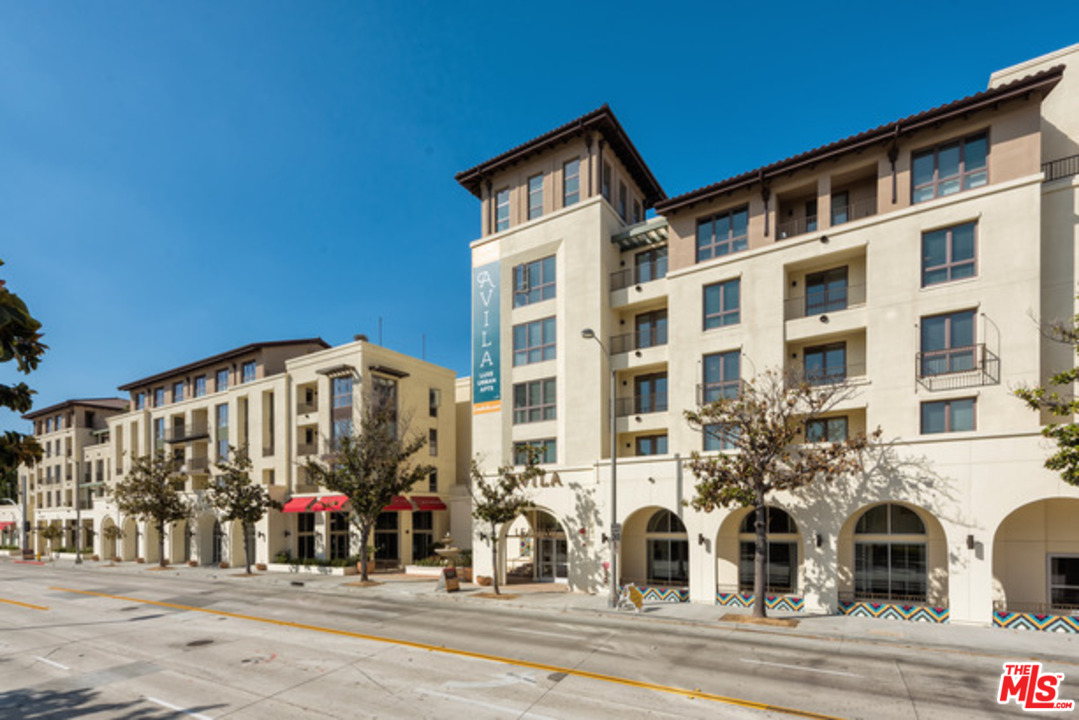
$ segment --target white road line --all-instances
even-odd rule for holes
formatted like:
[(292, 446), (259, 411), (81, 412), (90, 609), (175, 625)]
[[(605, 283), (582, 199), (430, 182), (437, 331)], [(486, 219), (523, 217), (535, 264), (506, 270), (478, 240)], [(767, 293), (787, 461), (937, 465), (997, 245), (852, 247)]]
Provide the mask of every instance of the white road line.
[(748, 659), (741, 659), (741, 662), (778, 667), (825, 674), (853, 677), (862, 677), (859, 675), (846, 672), (812, 668), (803, 666)]
[(174, 711), (190, 716), (199, 720), (212, 720), (210, 717), (202, 714), (189, 711), (181, 707), (165, 701), (148, 696), (144, 698), (149, 701), (157, 704)]
[(69, 667), (51, 660), (44, 658), (35, 656), (34, 659), (52, 666), (65, 670), (70, 670)]
[(565, 633), (561, 633), (520, 628), (507, 627), (501, 629), (512, 632), (555, 637), (566, 639), (581, 640), (581, 635), (573, 635)]
[[(521, 716), (521, 709), (486, 702), (478, 700), (425, 689), (418, 689), (418, 692), (447, 700), (451, 700), (465, 703), (501, 712), (509, 713), (515, 717)], [(547, 716), (537, 715), (531, 712), (526, 712), (522, 717), (534, 718), (537, 720), (555, 720)]]

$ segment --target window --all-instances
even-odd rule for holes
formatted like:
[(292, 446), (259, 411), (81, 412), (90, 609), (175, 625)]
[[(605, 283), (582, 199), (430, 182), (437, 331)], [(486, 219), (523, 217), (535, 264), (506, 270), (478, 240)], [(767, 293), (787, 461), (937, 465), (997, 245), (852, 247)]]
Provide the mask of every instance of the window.
[(579, 174), (580, 168), (580, 163), (579, 159), (574, 159), (563, 164), (563, 206), (568, 207), (578, 202), (580, 198), (580, 178)]
[(922, 318), (921, 325), (921, 348), (919, 368), (922, 377), (969, 371), (975, 369), (974, 310), (970, 310)]
[(849, 195), (848, 191), (834, 192), (831, 198), (831, 226), (843, 224), (849, 221)]
[(429, 473), (428, 480), (428, 486), (429, 492), (435, 493), (439, 491), (438, 484), (438, 474), (437, 470), (433, 470)]
[(848, 437), (848, 419), (845, 415), (840, 417), (818, 418), (807, 421), (805, 433), (806, 442), (812, 443), (825, 442), (844, 442)]
[(813, 232), (817, 230), (818, 223), (817, 221), (818, 209), (817, 204), (818, 202), (816, 198), (805, 201), (805, 214), (806, 232)]
[(538, 453), (537, 464), (551, 464), (557, 462), (557, 454), (556, 439), (551, 438), (549, 439), (544, 439), (515, 442), (513, 446), (514, 456), (514, 463), (518, 465), (526, 465), (528, 458), (529, 450), (534, 449)]
[(229, 381), (229, 373), (228, 369), (224, 369), (217, 371), (216, 375), (215, 392), (221, 392), (228, 389)]
[(668, 319), (667, 310), (660, 310), (640, 314), (635, 317), (635, 347), (639, 349), (666, 345), (668, 337)]
[(340, 376), (331, 379), (332, 391), (332, 408), (351, 408), (353, 397), (353, 378), (350, 376)]
[(740, 352), (736, 350), (703, 356), (703, 369), (702, 404), (710, 403), (722, 397), (727, 398), (737, 397), (740, 387)]
[(556, 275), (555, 256), (548, 257), (528, 263), (518, 265), (513, 268), (514, 289), (513, 302), (513, 307), (519, 307), (549, 299), (554, 298), (556, 293)]
[(153, 420), (153, 435), (155, 452), (164, 449), (165, 433), (165, 420), (162, 418), (157, 418)]
[(496, 232), (504, 231), (510, 227), (510, 190), (507, 188), (497, 192), (496, 197)]
[(229, 429), (228, 404), (220, 404), (215, 407), (217, 454), (218, 459), (224, 459), (228, 457), (229, 443)]
[(634, 275), (636, 284), (641, 284), (665, 277), (668, 269), (668, 250), (665, 246), (638, 252), (634, 259)]
[(399, 560), (399, 545), (398, 512), (381, 512), (376, 519), (375, 534), (375, 559), (395, 562)]
[(412, 554), (414, 562), (435, 555), (434, 550), (435, 546), (433, 514), (431, 511), (417, 511), (412, 513)]
[(963, 139), (913, 153), (912, 158), (912, 204), (987, 185), (987, 164), (988, 142), (987, 133), (983, 132)]
[(162, 387), (154, 390), (154, 407), (161, 407), (165, 405), (165, 389)]
[(145, 408), (146, 404), (146, 392), (141, 392), (136, 394), (135, 399), (135, 405), (137, 410), (141, 410)]
[(812, 385), (819, 385), (842, 382), (847, 378), (846, 346), (844, 341), (825, 345), (806, 348), (804, 352), (804, 374), (806, 381)]
[(627, 219), (627, 189), (625, 184), (620, 181), (619, 185), (618, 214), (624, 223)]
[(514, 409), (513, 422), (517, 424), (556, 419), (556, 381), (553, 377), (514, 385)]
[(806, 290), (805, 305), (805, 313), (807, 317), (842, 310), (848, 308), (848, 268), (844, 266), (840, 268), (834, 268), (826, 271), (808, 274), (805, 279)]
[(246, 383), (253, 382), (256, 378), (256, 362), (254, 361), (244, 362), (242, 366), (242, 383)]
[[(798, 551), (798, 529), (790, 515), (780, 508), (765, 507), (765, 527), (767, 535), (765, 581), (767, 593), (793, 593), (797, 591)], [(755, 555), (756, 521), (759, 511), (751, 510), (746, 516), (739, 529), (739, 591), (752, 593), (755, 579)]]
[(441, 393), (440, 389), (434, 388), (429, 388), (429, 417), (437, 417), (441, 401)]
[(353, 377), (346, 375), (331, 378), (331, 450), (336, 451), (342, 450), (342, 442), (344, 438), (352, 436), (353, 429), (352, 416), (353, 394)]
[(921, 434), (936, 434), (952, 432), (970, 431), (975, 429), (975, 398), (971, 398), (921, 403)]
[(632, 217), (634, 225), (642, 221), (642, 208), (640, 202), (635, 198), (632, 203), (633, 213)]
[(611, 182), (612, 176), (611, 167), (609, 163), (604, 162), (602, 170), (602, 195), (609, 203), (611, 200)]
[(1070, 608), (1079, 607), (1079, 555), (1050, 555), (1049, 560), (1049, 596), (1050, 604), (1055, 607)]
[(528, 179), (528, 218), (529, 220), (541, 217), (543, 213), (543, 175), (539, 174)]
[(349, 557), (350, 533), (348, 512), (330, 512), (329, 517), (329, 559), (343, 559)]
[(700, 262), (747, 249), (748, 213), (747, 207), (736, 210), (706, 218), (698, 221), (696, 259)]
[(207, 389), (207, 379), (205, 375), (195, 377), (194, 384), (194, 397), (200, 397), (206, 395)]
[(551, 317), (529, 323), (518, 324), (513, 327), (513, 345), (514, 353), (513, 366), (519, 366), (552, 359), (556, 357), (555, 318)]
[(377, 375), (372, 375), (372, 383), (373, 399), (376, 407), (387, 414), (386, 420), (396, 428), (397, 422), (397, 384), (396, 380)]
[(184, 382), (178, 382), (174, 383), (172, 391), (173, 398), (173, 402), (181, 402), (184, 398)]
[(656, 435), (640, 436), (636, 438), (635, 445), (636, 447), (635, 454), (639, 456), (663, 455), (668, 453), (668, 437), (666, 434)]
[(297, 557), (302, 560), (315, 558), (315, 517), (314, 513), (306, 512), (301, 513), (297, 513)]
[(736, 279), (705, 286), (704, 291), (704, 315), (703, 324), (705, 330), (740, 323), (740, 279)]
[(668, 411), (668, 383), (667, 372), (637, 376), (634, 380), (634, 406), (632, 412), (636, 414), (641, 414)]
[(63, 416), (57, 416), (55, 420), (55, 427), (57, 431), (61, 430), (63, 427)]
[(885, 504), (869, 509), (858, 519), (855, 529), (856, 540), (855, 545), (855, 594), (861, 597), (906, 601), (925, 601), (927, 589), (927, 553), (925, 524), (914, 511), (896, 504)]
[(52, 431), (53, 421), (51, 417), (46, 419), (45, 428), (45, 433), (51, 433)]
[(727, 424), (721, 423), (707, 425), (702, 428), (703, 438), (703, 449), (706, 451), (716, 451), (733, 450), (737, 449), (736, 443), (738, 436), (737, 428)]
[(429, 437), (428, 441), (429, 453), (430, 457), (438, 457), (438, 436), (437, 429), (429, 429)]
[(353, 423), (351, 418), (336, 418), (331, 421), (331, 450), (338, 451), (342, 450), (344, 438), (352, 436)]
[(922, 237), (922, 287), (975, 276), (976, 272), (975, 259), (976, 223), (967, 223), (962, 225), (924, 233)]
[(668, 510), (659, 510), (649, 520), (646, 530), (647, 558), (647, 580), (649, 584), (672, 586), (686, 586), (688, 582), (688, 536), (682, 520)]

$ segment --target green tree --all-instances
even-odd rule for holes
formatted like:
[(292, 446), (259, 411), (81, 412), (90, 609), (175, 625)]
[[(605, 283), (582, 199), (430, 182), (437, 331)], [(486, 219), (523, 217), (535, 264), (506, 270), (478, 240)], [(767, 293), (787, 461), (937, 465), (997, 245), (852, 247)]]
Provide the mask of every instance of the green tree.
[[(1079, 400), (1074, 395), (1074, 388), (1079, 379), (1079, 367), (1074, 367), (1052, 375), (1047, 386), (1020, 387), (1013, 393), (1035, 411), (1048, 413), (1052, 418), (1067, 418), (1068, 422), (1052, 422), (1043, 426), (1042, 435), (1055, 443), (1058, 449), (1045, 462), (1045, 467), (1059, 473), (1066, 483), (1079, 487), (1079, 426), (1073, 421), (1079, 410)], [(1043, 328), (1043, 334), (1053, 341), (1072, 346), (1079, 354), (1079, 314), (1069, 322), (1057, 322), (1046, 324)]]
[(483, 475), (476, 460), (472, 460), (469, 487), (473, 502), (472, 516), (485, 525), (487, 540), (491, 547), (493, 589), (496, 595), (500, 594), (499, 579), (499, 526), (516, 519), (529, 502), (523, 491), (526, 486), (544, 475), (544, 471), (537, 467), (541, 449), (530, 446), (526, 449), (526, 463), (519, 471), (512, 465), (501, 465), (494, 476), (488, 479)]
[[(18, 296), (7, 289), (4, 281), (0, 279), (0, 363), (15, 361), (17, 370), (26, 375), (36, 369), (47, 347), (41, 341), (41, 323), (31, 316), (25, 304)], [(6, 431), (0, 435), (0, 469), (6, 482), (14, 482), (14, 470), (21, 464), (29, 465), (41, 459), (43, 450), (32, 437), (13, 431)], [(19, 413), (31, 411), (33, 392), (24, 381), (12, 385), (0, 383), (0, 407)], [(18, 490), (9, 488), (0, 497), (13, 497), (18, 494)]]
[(164, 568), (167, 564), (164, 549), (165, 527), (172, 523), (187, 519), (191, 513), (190, 505), (183, 496), (183, 479), (177, 475), (179, 461), (159, 449), (152, 455), (137, 457), (133, 459), (130, 471), (114, 484), (111, 493), (113, 500), (122, 514), (154, 525), (157, 532), (159, 557), (159, 565)]
[(385, 402), (373, 395), (364, 404), (359, 427), (353, 434), (339, 438), (331, 453), (321, 458), (309, 458), (304, 465), (310, 482), (347, 497), (351, 507), (350, 518), (359, 535), (361, 544), (360, 563), (361, 581), (368, 581), (367, 561), (370, 537), (376, 521), (383, 508), (392, 502), (394, 496), (407, 492), (418, 482), (426, 478), (434, 468), (428, 465), (413, 463), (412, 457), (427, 444), (427, 438), (408, 432), (408, 422), (399, 420), (393, 401)]
[(846, 382), (813, 383), (795, 373), (768, 370), (742, 385), (738, 395), (720, 398), (685, 415), (691, 426), (719, 440), (725, 448), (734, 451), (705, 455), (694, 451), (688, 464), (697, 480), (696, 495), (689, 503), (697, 510), (710, 512), (718, 507), (755, 507), (754, 599), (753, 616), (765, 617), (767, 538), (765, 506), (770, 495), (779, 491), (795, 491), (817, 481), (828, 481), (861, 468), (861, 453), (880, 437), (879, 428), (869, 436), (859, 433), (834, 442), (807, 442), (805, 429), (851, 395), (852, 389)]
[(251, 481), (250, 473), (252, 465), (247, 448), (236, 449), (230, 446), (229, 458), (217, 460), (216, 467), (218, 472), (209, 491), (210, 499), (215, 508), (222, 512), (224, 521), (231, 522), (238, 520), (242, 523), (246, 570), (247, 574), (251, 574), (251, 558), (253, 548), (250, 546), (254, 525), (262, 519), (271, 508), (280, 510), (283, 504), (271, 498), (267, 488)]

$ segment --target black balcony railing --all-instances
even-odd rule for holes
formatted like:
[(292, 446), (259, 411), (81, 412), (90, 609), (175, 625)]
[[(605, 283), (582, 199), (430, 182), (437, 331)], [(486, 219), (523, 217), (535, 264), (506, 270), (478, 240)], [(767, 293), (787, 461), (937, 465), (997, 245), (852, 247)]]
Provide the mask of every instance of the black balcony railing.
[(183, 464), (184, 471), (188, 474), (206, 474), (208, 471), (210, 462), (208, 457), (195, 457), (186, 460)]
[(617, 417), (624, 417), (635, 415), (668, 411), (668, 397), (666, 393), (617, 398), (615, 408)]
[(302, 443), (297, 445), (297, 455), (302, 456), (307, 456), (317, 454), (317, 443)]
[(663, 257), (651, 262), (645, 262), (630, 268), (626, 268), (610, 274), (610, 291), (614, 291), (634, 285), (638, 285), (663, 278), (667, 275), (668, 263), (667, 258)]
[(318, 402), (303, 402), (297, 404), (297, 414), (301, 415), (318, 411)]
[(916, 372), (918, 383), (930, 391), (958, 389), (999, 383), (999, 358), (982, 344), (922, 352), (916, 353)]
[(853, 307), (864, 306), (866, 299), (866, 286), (862, 285), (823, 288), (819, 290), (810, 289), (806, 294), (788, 298), (785, 302), (785, 316), (787, 320), (816, 316), (837, 312)]
[(1074, 155), (1047, 162), (1042, 164), (1042, 170), (1045, 175), (1045, 182), (1072, 176), (1079, 174), (1079, 155)]
[(199, 425), (192, 425), (188, 426), (173, 426), (166, 429), (165, 440), (169, 443), (175, 443), (182, 442), (209, 437), (208, 427)]
[(610, 339), (611, 353), (615, 354), (629, 352), (635, 350), (666, 345), (668, 340), (667, 333), (667, 327), (664, 325), (621, 335), (614, 336)]
[(831, 211), (831, 226), (837, 226), (849, 222), (872, 216), (877, 214), (877, 199), (873, 197), (860, 200), (844, 205), (836, 205), (833, 203)]
[(856, 363), (848, 362), (842, 365), (836, 366), (813, 367), (797, 366), (792, 373), (792, 377), (801, 379), (811, 385), (820, 386), (838, 384), (864, 377), (866, 373), (866, 367), (864, 363)]
[(738, 396), (742, 389), (744, 383), (740, 380), (733, 380), (719, 382), (701, 383), (696, 386), (697, 405), (704, 405), (713, 402), (722, 398), (734, 398)]
[(817, 215), (804, 216), (806, 217), (796, 218), (778, 223), (776, 235), (778, 239), (784, 239), (809, 232), (815, 232), (818, 228)]

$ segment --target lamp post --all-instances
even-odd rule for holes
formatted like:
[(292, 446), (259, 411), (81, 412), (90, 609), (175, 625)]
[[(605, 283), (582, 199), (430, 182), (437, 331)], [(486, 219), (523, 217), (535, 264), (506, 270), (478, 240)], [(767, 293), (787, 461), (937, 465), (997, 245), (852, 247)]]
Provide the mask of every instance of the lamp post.
[(619, 592), (618, 553), (621, 536), (621, 528), (617, 521), (617, 436), (616, 413), (616, 372), (612, 365), (610, 353), (591, 328), (587, 328), (581, 331), (582, 338), (595, 340), (601, 349), (608, 362), (610, 378), (610, 401), (609, 405), (610, 425), (609, 431), (610, 437), (611, 480), (610, 487), (610, 549), (611, 553), (610, 566), (611, 571), (609, 607), (613, 608), (617, 607)]

